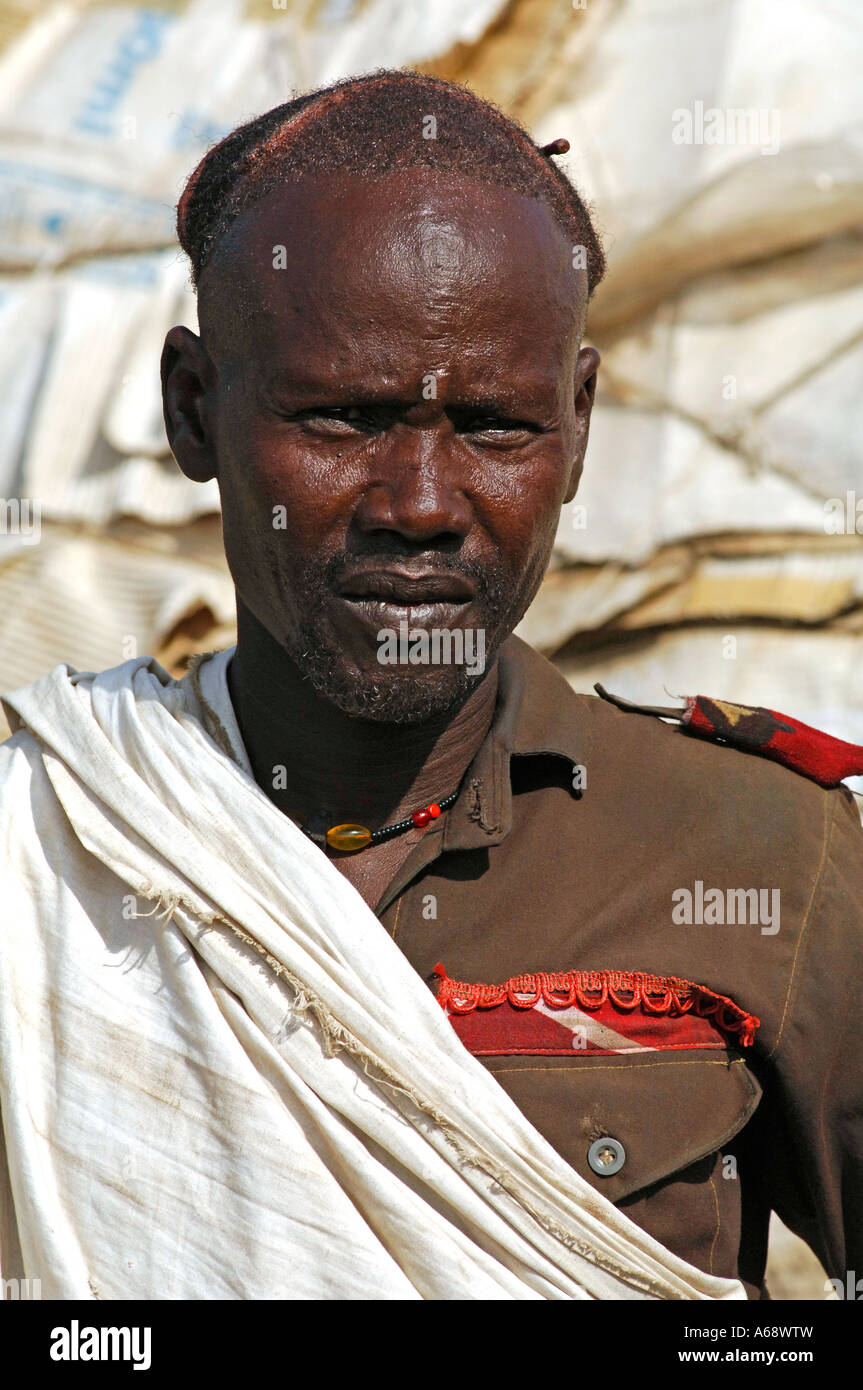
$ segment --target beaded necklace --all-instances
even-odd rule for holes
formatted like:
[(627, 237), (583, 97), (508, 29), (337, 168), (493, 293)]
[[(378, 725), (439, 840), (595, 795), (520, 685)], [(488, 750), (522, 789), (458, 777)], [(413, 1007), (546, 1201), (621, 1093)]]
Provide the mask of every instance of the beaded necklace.
[(410, 816), (397, 822), (373, 831), (362, 825), (351, 823), (329, 825), (330, 816), (327, 810), (316, 811), (299, 827), (309, 838), (320, 845), (325, 844), (341, 852), (355, 852), (414, 827), (422, 828), (438, 817), (456, 801), (458, 789), (437, 803), (431, 803), (414, 811)]
[[(422, 827), (438, 817), (454, 803), (458, 795), (458, 788), (438, 803), (431, 803), (414, 811), (410, 817), (374, 831), (355, 823), (329, 824), (331, 817), (328, 809), (317, 810), (303, 822), (299, 811), (288, 809), (286, 813), (293, 818), (306, 836), (321, 846), (326, 845), (341, 852), (355, 852), (382, 841), (411, 828)], [(196, 695), (215, 720), (215, 715), (204, 699), (197, 668), (191, 668)], [(271, 714), (270, 707), (249, 691), (247, 693), (258, 707)]]

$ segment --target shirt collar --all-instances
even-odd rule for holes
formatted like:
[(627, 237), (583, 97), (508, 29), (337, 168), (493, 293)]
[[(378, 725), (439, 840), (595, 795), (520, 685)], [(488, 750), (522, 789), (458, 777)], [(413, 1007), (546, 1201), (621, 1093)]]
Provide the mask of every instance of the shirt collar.
[(573, 764), (585, 764), (587, 749), (587, 720), (579, 717), (581, 700), (558, 670), (546, 659), (513, 634), (502, 644), (498, 657), (498, 693), (495, 713), (488, 733), (466, 774), (458, 798), (447, 814), (441, 845), (442, 850), (482, 848), (500, 843), (512, 829), (511, 757), (553, 755)]
[[(430, 827), (389, 884), (375, 910), (379, 915), (404, 886), (443, 851), (483, 848), (500, 843), (512, 829), (511, 758), (521, 756), (554, 756), (573, 764), (586, 764), (589, 741), (589, 719), (585, 706), (588, 698), (575, 693), (560, 672), (546, 659), (513, 634), (502, 645), (498, 654), (498, 689), (495, 711), (488, 733), (464, 777), (458, 796), (439, 829)], [(228, 691), (227, 668), (235, 647), (202, 662), (199, 674), (201, 694), (217, 710), (237, 761), (252, 775)]]

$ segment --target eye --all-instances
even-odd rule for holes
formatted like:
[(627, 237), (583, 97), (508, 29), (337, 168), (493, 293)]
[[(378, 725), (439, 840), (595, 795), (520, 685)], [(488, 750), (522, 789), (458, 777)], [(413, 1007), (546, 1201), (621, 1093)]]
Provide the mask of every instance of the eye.
[(483, 436), (487, 439), (504, 444), (515, 444), (527, 441), (542, 431), (538, 426), (529, 422), (499, 416), (492, 414), (477, 414), (463, 417), (457, 426), (460, 432), (476, 436)]
[(292, 417), (315, 433), (339, 436), (355, 432), (370, 433), (385, 427), (382, 419), (372, 410), (358, 406), (338, 407), (326, 407), (322, 406), (309, 408)]

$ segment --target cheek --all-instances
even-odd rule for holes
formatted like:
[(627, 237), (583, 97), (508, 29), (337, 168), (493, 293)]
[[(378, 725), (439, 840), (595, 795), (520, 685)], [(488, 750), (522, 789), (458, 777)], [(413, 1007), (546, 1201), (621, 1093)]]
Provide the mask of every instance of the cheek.
[(225, 555), (239, 597), (263, 626), (279, 640), (285, 640), (298, 621), (295, 593), (299, 577), (307, 570), (309, 556), (320, 552), (321, 505), (312, 506), (299, 480), (305, 474), (286, 458), (284, 440), (259, 424), (235, 419), (219, 440), (219, 482)]
[(334, 490), (333, 481), (324, 477), (320, 461), (315, 459), (283, 429), (274, 428), (270, 422), (235, 420), (220, 452), (220, 487), (226, 536), (230, 532), (237, 544), (248, 543), (280, 551), (284, 556), (319, 551), (323, 537), (331, 532), (345, 508), (345, 492)]
[(553, 545), (565, 491), (567, 471), (557, 449), (514, 465), (506, 472), (500, 471), (496, 485), (489, 485), (483, 498), (482, 511), (485, 525), (493, 540), (508, 557), (511, 567), (516, 571), (529, 567), (540, 557), (547, 557)]

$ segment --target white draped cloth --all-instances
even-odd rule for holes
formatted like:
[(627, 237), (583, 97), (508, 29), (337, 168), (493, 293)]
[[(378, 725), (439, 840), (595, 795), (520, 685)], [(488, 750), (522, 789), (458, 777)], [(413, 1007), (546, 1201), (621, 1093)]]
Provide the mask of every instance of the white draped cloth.
[(359, 894), (254, 782), (234, 716), (226, 679), (231, 650), (205, 659), (180, 683), (147, 657), (96, 675), (61, 667), (3, 701), (15, 735), (0, 748), (0, 840), (5, 858), (0, 936), (0, 1273), (40, 1281), (42, 1297), (60, 1299), (426, 1299), (743, 1298), (741, 1284), (709, 1276), (672, 1255), (587, 1184), (532, 1126), (480, 1062), (465, 1050), (442, 1009)]

